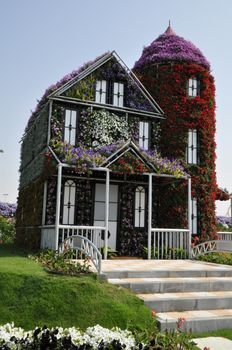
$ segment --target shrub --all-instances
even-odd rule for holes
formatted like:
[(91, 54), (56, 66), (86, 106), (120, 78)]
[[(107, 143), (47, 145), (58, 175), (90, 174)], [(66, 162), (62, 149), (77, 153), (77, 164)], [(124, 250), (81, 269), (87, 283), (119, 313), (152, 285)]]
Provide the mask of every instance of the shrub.
[(73, 256), (73, 252), (70, 250), (63, 253), (59, 253), (54, 250), (48, 249), (49, 250), (44, 250), (41, 252), (35, 255), (30, 255), (29, 257), (34, 260), (40, 263), (44, 268), (50, 272), (63, 273), (63, 274), (76, 275), (82, 273), (90, 273), (90, 267), (89, 260), (86, 258), (82, 263), (75, 261), (74, 263), (72, 260)]
[(224, 252), (220, 253), (209, 253), (205, 255), (202, 255), (197, 258), (197, 260), (203, 261), (220, 264), (232, 265), (232, 255), (231, 253), (227, 253)]
[(2, 216), (0, 216), (0, 243), (13, 243), (13, 242), (15, 238), (15, 227), (14, 220), (12, 219), (8, 219)]

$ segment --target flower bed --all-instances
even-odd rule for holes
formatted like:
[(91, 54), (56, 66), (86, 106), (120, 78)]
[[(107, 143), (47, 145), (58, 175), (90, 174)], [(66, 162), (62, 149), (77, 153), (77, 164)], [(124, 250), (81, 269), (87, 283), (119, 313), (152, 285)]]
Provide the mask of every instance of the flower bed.
[(194, 349), (194, 343), (188, 334), (183, 333), (180, 329), (183, 325), (184, 319), (179, 319), (177, 325), (177, 331), (167, 332), (163, 334), (159, 333), (155, 330), (154, 334), (149, 335), (141, 334), (136, 337), (130, 331), (117, 328), (110, 329), (104, 328), (98, 325), (87, 328), (85, 332), (73, 327), (63, 329), (65, 328), (60, 327), (49, 329), (47, 327), (37, 328), (34, 330), (26, 331), (19, 327), (14, 327), (14, 323), (9, 323), (0, 327), (0, 348), (6, 350), (15, 349), (13, 350), (29, 349), (33, 350), (46, 349), (53, 349), (82, 350), (86, 349), (91, 350), (99, 349), (104, 350), (119, 350), (123, 349), (128, 350), (150, 350), (148, 349), (159, 350), (165, 349), (174, 350), (178, 349), (181, 350), (189, 350)]

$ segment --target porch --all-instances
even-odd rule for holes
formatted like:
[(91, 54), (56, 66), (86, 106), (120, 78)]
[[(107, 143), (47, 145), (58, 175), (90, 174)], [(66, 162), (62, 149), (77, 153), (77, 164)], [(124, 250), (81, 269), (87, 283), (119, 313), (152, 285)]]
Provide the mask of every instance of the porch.
[[(58, 250), (65, 241), (69, 240), (72, 245), (73, 236), (84, 237), (84, 242), (91, 241), (92, 249), (99, 250), (103, 247), (104, 259), (107, 259), (109, 248), (117, 250), (123, 255), (137, 256), (141, 254), (141, 246), (145, 250), (148, 259), (155, 258), (161, 259), (168, 258), (172, 259), (181, 258), (186, 258), (190, 256), (192, 215), (191, 208), (191, 178), (185, 174), (172, 175), (160, 173), (149, 160), (133, 142), (129, 141), (125, 145), (110, 156), (99, 166), (91, 169), (91, 176), (76, 173), (70, 165), (59, 162), (57, 168), (57, 175), (55, 176), (56, 194), (55, 202), (52, 207), (55, 208), (54, 222), (48, 224), (47, 219), (48, 183), (44, 184), (44, 199), (43, 220), (41, 240), (41, 248), (49, 247)], [(185, 206), (184, 215), (187, 228), (167, 228), (167, 222), (163, 229), (155, 219), (160, 206), (157, 201), (155, 189), (158, 183), (163, 180), (172, 183), (178, 181), (184, 183), (184, 200)], [(88, 218), (81, 219), (82, 213), (76, 209), (85, 201), (89, 192), (88, 206), (81, 211), (90, 213)], [(77, 192), (77, 187), (80, 182), (86, 183), (90, 186), (83, 189), (81, 196)], [(130, 197), (130, 203), (123, 207), (122, 202)], [(132, 247), (128, 248), (132, 235), (134, 241)]]

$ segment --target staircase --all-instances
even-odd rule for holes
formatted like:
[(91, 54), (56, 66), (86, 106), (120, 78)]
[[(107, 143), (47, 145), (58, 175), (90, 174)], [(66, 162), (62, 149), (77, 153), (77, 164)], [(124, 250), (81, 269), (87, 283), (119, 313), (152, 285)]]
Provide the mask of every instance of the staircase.
[(131, 289), (151, 310), (155, 311), (161, 330), (169, 329), (176, 329), (179, 318), (186, 318), (182, 329), (197, 332), (201, 332), (228, 328), (232, 328), (232, 266), (211, 264), (198, 261), (182, 260), (169, 261), (161, 260), (155, 260), (151, 261), (143, 260), (130, 260), (124, 261), (120, 260), (114, 261), (103, 261), (102, 271), (104, 276), (110, 283), (127, 288)]

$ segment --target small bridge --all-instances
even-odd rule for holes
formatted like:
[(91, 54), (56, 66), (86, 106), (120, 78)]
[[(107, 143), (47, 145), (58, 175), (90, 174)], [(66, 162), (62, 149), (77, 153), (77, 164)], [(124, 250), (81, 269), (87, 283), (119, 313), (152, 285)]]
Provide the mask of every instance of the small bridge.
[(201, 243), (192, 248), (191, 256), (193, 259), (201, 255), (204, 255), (209, 253), (218, 252), (227, 252), (232, 253), (232, 232), (218, 232), (218, 235), (219, 239), (217, 240), (213, 240)]
[(59, 252), (63, 252), (67, 250), (72, 250), (74, 254), (74, 260), (85, 258), (85, 257), (89, 257), (99, 274), (101, 271), (101, 266), (102, 256), (100, 252), (97, 247), (93, 244), (93, 242), (86, 237), (85, 237), (81, 235), (74, 235), (67, 237), (59, 246)]

